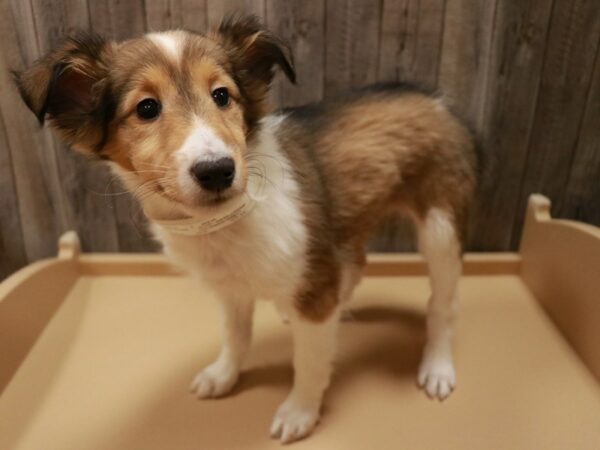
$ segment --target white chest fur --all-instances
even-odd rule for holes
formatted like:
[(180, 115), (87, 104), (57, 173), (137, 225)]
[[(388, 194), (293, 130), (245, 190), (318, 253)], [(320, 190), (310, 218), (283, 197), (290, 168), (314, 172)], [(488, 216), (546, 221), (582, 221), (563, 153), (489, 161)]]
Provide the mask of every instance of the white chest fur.
[(300, 195), (298, 185), (283, 154), (278, 151), (278, 145), (273, 132), (280, 122), (280, 118), (271, 118), (266, 120), (256, 147), (252, 150), (260, 160), (260, 169), (269, 182), (263, 184), (256, 206), (250, 213), (235, 223), (209, 234), (197, 236), (186, 236), (172, 233), (157, 225), (153, 229), (158, 239), (163, 243), (165, 252), (177, 265), (195, 276), (199, 276), (223, 295), (233, 296), (250, 294), (258, 298), (270, 299), (279, 302), (290, 301), (301, 280), (305, 265), (305, 254), (307, 235), (299, 202)]

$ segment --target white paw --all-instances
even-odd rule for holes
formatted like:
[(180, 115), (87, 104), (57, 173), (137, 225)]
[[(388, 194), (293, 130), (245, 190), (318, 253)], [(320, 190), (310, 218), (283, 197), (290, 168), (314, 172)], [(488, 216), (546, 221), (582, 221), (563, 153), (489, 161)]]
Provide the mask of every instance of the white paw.
[(456, 381), (454, 368), (451, 358), (446, 356), (442, 357), (429, 357), (425, 356), (420, 366), (417, 380), (420, 387), (423, 388), (429, 397), (443, 400), (449, 396), (455, 387)]
[(285, 444), (301, 439), (309, 435), (317, 424), (319, 417), (319, 408), (303, 407), (298, 406), (293, 400), (288, 399), (279, 407), (276, 413), (270, 429), (271, 437), (278, 439)]
[(238, 378), (238, 371), (224, 366), (217, 363), (213, 363), (195, 376), (190, 386), (190, 390), (200, 398), (214, 398), (222, 396), (229, 393), (236, 383)]

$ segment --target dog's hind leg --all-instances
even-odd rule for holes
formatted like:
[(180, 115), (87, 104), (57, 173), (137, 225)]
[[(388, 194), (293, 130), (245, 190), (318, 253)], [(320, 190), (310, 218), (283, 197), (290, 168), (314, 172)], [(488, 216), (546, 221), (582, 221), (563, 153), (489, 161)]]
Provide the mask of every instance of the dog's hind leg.
[(452, 342), (453, 330), (458, 301), (457, 284), (462, 271), (462, 249), (454, 215), (450, 211), (439, 208), (431, 208), (422, 220), (417, 222), (419, 248), (427, 262), (430, 276), (431, 292), (427, 315), (427, 340), (418, 375), (418, 383), (430, 397), (442, 400), (450, 394), (455, 386), (455, 373), (452, 354)]
[(364, 272), (364, 268), (366, 264), (365, 245), (362, 239), (358, 239), (349, 249), (344, 252), (345, 257), (340, 267), (340, 286), (339, 290), (340, 318), (343, 321), (351, 321), (354, 319), (351, 311), (349, 305), (351, 298), (356, 287), (360, 282)]

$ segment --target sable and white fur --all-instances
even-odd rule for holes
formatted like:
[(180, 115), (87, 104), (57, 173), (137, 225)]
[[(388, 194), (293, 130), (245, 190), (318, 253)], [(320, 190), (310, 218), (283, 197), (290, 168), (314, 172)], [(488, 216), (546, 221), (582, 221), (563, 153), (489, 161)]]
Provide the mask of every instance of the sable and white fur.
[[(286, 443), (307, 436), (318, 422), (323, 395), (330, 381), (340, 309), (360, 279), (369, 232), (389, 213), (404, 213), (415, 221), (420, 249), (429, 264), (432, 291), (427, 318), (427, 342), (417, 379), (428, 395), (442, 399), (448, 396), (456, 384), (451, 349), (453, 323), (458, 301), (457, 289), (468, 208), (474, 192), (479, 163), (471, 135), (439, 98), (405, 84), (375, 85), (329, 101), (268, 115), (267, 92), (277, 66), (294, 82), (296, 78), (287, 48), (253, 18), (228, 18), (214, 33), (205, 36), (179, 31), (152, 34), (122, 43), (108, 42), (89, 34), (74, 36), (16, 78), (24, 99), (41, 121), (47, 118), (61, 137), (79, 151), (108, 160), (130, 190), (138, 196), (150, 220), (177, 220), (213, 212), (243, 194), (257, 200), (251, 212), (229, 226), (205, 235), (185, 236), (153, 223), (152, 230), (173, 262), (211, 285), (221, 299), (225, 330), (223, 347), (215, 362), (195, 375), (190, 388), (201, 398), (225, 396), (237, 382), (250, 343), (253, 306), (256, 299), (271, 299), (288, 319), (294, 340), (294, 384), (290, 394), (276, 412), (270, 434)], [(235, 164), (235, 177), (228, 189), (214, 193), (203, 189), (191, 171), (195, 163), (231, 157)], [(135, 113), (141, 101), (150, 98), (161, 104), (160, 114), (150, 120)], [(230, 94), (230, 103), (215, 106), (214, 91), (225, 88)]]

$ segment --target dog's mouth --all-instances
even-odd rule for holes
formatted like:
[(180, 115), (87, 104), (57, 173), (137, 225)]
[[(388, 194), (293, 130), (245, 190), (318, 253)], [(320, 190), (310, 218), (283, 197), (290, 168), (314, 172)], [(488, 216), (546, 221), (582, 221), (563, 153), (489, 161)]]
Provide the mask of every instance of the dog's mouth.
[(237, 190), (229, 189), (227, 191), (219, 192), (202, 192), (188, 199), (180, 200), (176, 199), (171, 196), (166, 196), (166, 197), (190, 210), (195, 210), (199, 211), (216, 207), (221, 205), (239, 196), (240, 194)]
[(227, 202), (232, 199), (238, 195), (237, 193), (231, 190), (227, 190), (227, 191), (211, 193), (207, 195), (203, 195), (201, 199), (199, 199), (195, 202), (195, 206), (201, 208), (217, 206)]
[(218, 205), (224, 203), (228, 200), (232, 198), (231, 196), (227, 196), (222, 194), (216, 194), (210, 199), (200, 205), (205, 204), (210, 206), (213, 205)]
[(165, 186), (159, 182), (152, 183), (152, 190), (155, 195), (159, 197), (182, 210), (187, 214), (191, 215), (204, 213), (207, 209), (211, 209), (219, 207), (228, 202), (242, 195), (244, 191), (236, 187), (232, 187), (222, 191), (209, 192), (198, 188), (191, 192), (186, 193), (170, 186)]

